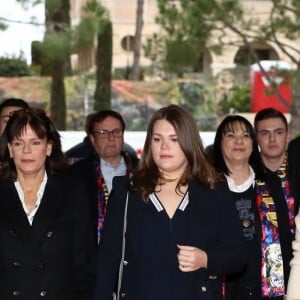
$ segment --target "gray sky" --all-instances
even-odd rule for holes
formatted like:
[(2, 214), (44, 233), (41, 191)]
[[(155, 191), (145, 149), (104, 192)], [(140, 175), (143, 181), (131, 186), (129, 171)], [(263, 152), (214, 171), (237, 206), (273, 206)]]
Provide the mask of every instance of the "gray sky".
[[(14, 55), (18, 57), (21, 51), (23, 51), (25, 56), (28, 63), (31, 63), (31, 42), (34, 40), (42, 40), (44, 32), (44, 27), (10, 22), (6, 22), (10, 27), (5, 31), (0, 31), (0, 56), (4, 56), (8, 55), (10, 56)], [(0, 17), (11, 20), (15, 21), (30, 22), (31, 17), (35, 17), (38, 23), (44, 23), (44, 5), (40, 5), (29, 9), (27, 11), (23, 9), (21, 5), (14, 0), (2, 0), (1, 3), (0, 13)]]

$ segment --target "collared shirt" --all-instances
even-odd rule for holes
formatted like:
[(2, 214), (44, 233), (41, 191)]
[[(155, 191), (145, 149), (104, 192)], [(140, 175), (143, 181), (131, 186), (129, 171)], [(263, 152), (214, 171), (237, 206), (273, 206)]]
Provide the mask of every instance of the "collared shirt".
[(235, 184), (233, 179), (226, 175), (225, 176), (227, 180), (228, 186), (230, 190), (230, 191), (240, 193), (240, 192), (244, 192), (249, 189), (251, 185), (254, 186), (255, 184), (255, 174), (251, 166), (249, 166), (250, 171), (250, 175), (248, 179), (240, 185), (237, 185)]
[(111, 192), (112, 186), (112, 181), (115, 176), (121, 176), (126, 175), (126, 170), (127, 170), (125, 161), (122, 155), (119, 165), (115, 168), (110, 164), (101, 158), (100, 162), (101, 164), (101, 169), (104, 179), (106, 185), (109, 191), (110, 192)]
[(44, 193), (48, 177), (47, 178), (47, 174), (45, 171), (44, 177), (39, 188), (37, 192), (37, 200), (33, 210), (30, 212), (27, 207), (25, 203), (24, 193), (20, 184), (19, 181), (15, 181), (14, 184), (21, 202), (24, 210), (27, 216), (30, 225), (32, 225), (33, 220), (36, 213), (40, 205), (42, 197)]

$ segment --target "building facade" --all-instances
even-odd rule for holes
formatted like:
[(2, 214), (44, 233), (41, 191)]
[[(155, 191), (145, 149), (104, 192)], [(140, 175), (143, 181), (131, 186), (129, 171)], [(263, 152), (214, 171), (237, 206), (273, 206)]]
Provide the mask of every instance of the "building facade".
[[(133, 60), (133, 43), (135, 31), (137, 0), (99, 0), (102, 5), (109, 11), (113, 26), (113, 69), (131, 67)], [(214, 75), (218, 74), (221, 70), (235, 67), (240, 56), (243, 55), (244, 47), (241, 43), (241, 45), (227, 46), (223, 48), (222, 54), (217, 54), (209, 50), (205, 51), (202, 57), (202, 68), (201, 72), (206, 76)], [(142, 43), (145, 43), (146, 39), (152, 36), (152, 34), (160, 31), (159, 26), (155, 23), (155, 19), (158, 14), (157, 0), (144, 0), (144, 12), (143, 16), (144, 22), (142, 36)], [(262, 22), (269, 18), (272, 5), (271, 0), (241, 0), (246, 13), (245, 15), (250, 18), (259, 18)], [(290, 58), (274, 43), (253, 43), (253, 46), (256, 50), (261, 60), (282, 60), (291, 63)], [(79, 70), (88, 70), (93, 68), (95, 64), (95, 47), (92, 47), (88, 52), (77, 54), (74, 60)], [(72, 24), (75, 25), (80, 21), (81, 11), (87, 0), (71, 0), (71, 14)], [(279, 36), (280, 40), (285, 44), (297, 49), (300, 41), (290, 41), (283, 36)], [(152, 62), (145, 57), (142, 50), (140, 64), (143, 66), (149, 66)], [(228, 32), (226, 38), (227, 42), (234, 41), (236, 38), (232, 32)], [(218, 43), (218, 36), (212, 38), (211, 43)]]

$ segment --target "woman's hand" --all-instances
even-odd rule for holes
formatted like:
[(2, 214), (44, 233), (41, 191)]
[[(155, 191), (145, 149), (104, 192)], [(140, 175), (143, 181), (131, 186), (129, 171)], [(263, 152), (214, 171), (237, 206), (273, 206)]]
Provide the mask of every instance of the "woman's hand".
[(190, 246), (177, 245), (179, 250), (178, 255), (177, 254), (179, 265), (179, 269), (183, 272), (190, 272), (195, 271), (201, 268), (206, 268), (207, 266), (207, 256), (206, 252), (198, 248)]

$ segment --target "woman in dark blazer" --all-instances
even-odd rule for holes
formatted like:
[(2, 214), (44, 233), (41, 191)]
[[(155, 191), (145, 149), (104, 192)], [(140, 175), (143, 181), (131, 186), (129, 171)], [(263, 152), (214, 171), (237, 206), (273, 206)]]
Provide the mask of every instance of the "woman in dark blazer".
[[(239, 273), (226, 276), (225, 300), (275, 299), (280, 300), (284, 296), (262, 297), (263, 292), (262, 287), (266, 281), (262, 281), (262, 262), (267, 260), (262, 250), (265, 238), (269, 241), (268, 249), (276, 249), (270, 257), (269, 262), (273, 259), (276, 263), (268, 265), (273, 267), (268, 273), (269, 291), (280, 291), (287, 283), (290, 270), (289, 263), (292, 256), (291, 243), (294, 237), (293, 230), (289, 218), (288, 205), (283, 192), (281, 180), (276, 173), (266, 172), (262, 164), (254, 130), (250, 122), (241, 115), (227, 115), (217, 127), (212, 156), (215, 167), (224, 174), (224, 183), (227, 187), (231, 191), (238, 214), (246, 245), (245, 253), (247, 253), (247, 267)], [(266, 231), (264, 224), (264, 216), (273, 218), (272, 230)], [(280, 237), (280, 241), (273, 241), (269, 232), (275, 232), (274, 237)], [(269, 207), (273, 209), (272, 213), (265, 210), (263, 203), (267, 203)], [(275, 270), (274, 265), (282, 267)], [(281, 254), (275, 256), (276, 252)]]
[[(229, 193), (223, 190), (212, 189), (218, 184), (218, 177), (206, 158), (196, 125), (190, 113), (176, 105), (171, 105), (157, 111), (150, 121), (142, 157), (139, 165), (132, 178), (124, 177), (115, 177), (103, 231), (103, 235), (98, 248), (97, 276), (94, 300), (110, 300), (118, 275), (120, 263), (123, 269), (119, 274), (120, 280), (117, 296), (125, 299), (156, 300), (170, 299), (175, 300), (222, 299), (222, 290), (221, 279), (222, 275), (240, 270), (244, 265), (243, 241), (236, 211)], [(122, 240), (126, 198), (127, 192), (129, 196), (124, 259), (122, 262)]]
[(94, 251), (91, 221), (88, 204), (87, 194), (83, 185), (71, 177), (63, 175), (63, 171), (66, 165), (65, 159), (61, 150), (59, 135), (50, 120), (43, 111), (35, 109), (25, 109), (14, 113), (8, 122), (1, 143), (1, 155), (4, 162), (0, 187), (1, 200), (0, 205), (0, 238), (1, 242), (0, 253), (0, 300), (19, 299), (33, 300), (37, 299), (66, 300), (86, 300), (91, 298), (91, 289), (93, 281)]

